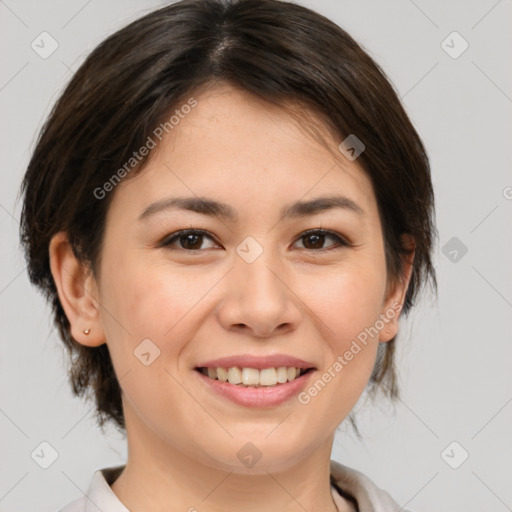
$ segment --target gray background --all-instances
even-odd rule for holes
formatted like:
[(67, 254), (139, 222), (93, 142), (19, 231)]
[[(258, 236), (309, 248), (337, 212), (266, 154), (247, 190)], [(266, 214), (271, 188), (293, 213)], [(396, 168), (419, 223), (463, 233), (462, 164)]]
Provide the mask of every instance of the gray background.
[[(360, 42), (391, 78), (430, 154), (437, 199), (437, 218), (440, 240), (435, 260), (440, 284), (438, 300), (427, 294), (402, 329), (399, 357), (402, 397), (395, 410), (385, 401), (366, 403), (363, 397), (356, 408), (365, 442), (358, 441), (347, 426), (340, 426), (332, 458), (363, 471), (402, 505), (414, 511), (512, 511), (511, 462), (512, 384), (511, 359), (511, 229), (512, 187), (511, 164), (512, 58), (511, 0), (439, 1), (414, 0), (372, 1), (321, 0), (302, 2), (333, 19)], [(0, 511), (54, 511), (67, 502), (83, 494), (95, 469), (125, 462), (126, 441), (112, 428), (105, 437), (93, 422), (90, 405), (72, 397), (65, 374), (66, 358), (42, 297), (30, 286), (17, 242), (20, 205), (15, 198), (37, 134), (54, 100), (88, 53), (111, 32), (163, 3), (155, 1), (30, 1), (0, 0), (0, 29), (2, 64), (0, 71), (1, 153), (0, 223), (2, 232), (0, 290), (1, 339), (0, 406)], [(51, 56), (44, 60), (30, 46), (42, 31), (48, 31), (60, 46)], [(40, 468), (30, 455), (45, 440), (58, 451), (58, 459), (47, 469)], [(470, 44), (468, 50), (453, 59), (441, 44), (455, 30)], [(460, 39), (448, 39), (452, 54), (462, 48)], [(451, 468), (461, 463), (466, 450), (470, 457), (457, 469)]]

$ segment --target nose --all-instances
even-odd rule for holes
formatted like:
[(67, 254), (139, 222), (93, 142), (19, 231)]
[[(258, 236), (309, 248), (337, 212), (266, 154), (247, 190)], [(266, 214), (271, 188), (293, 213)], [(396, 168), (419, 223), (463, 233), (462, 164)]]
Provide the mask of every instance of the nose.
[(226, 330), (243, 332), (257, 338), (267, 338), (278, 334), (282, 335), (296, 329), (300, 320), (299, 299), (286, 279), (288, 275), (275, 260), (271, 262), (264, 252), (256, 261), (249, 263), (240, 258), (235, 262), (235, 266), (225, 279), (224, 297), (217, 310), (219, 320)]

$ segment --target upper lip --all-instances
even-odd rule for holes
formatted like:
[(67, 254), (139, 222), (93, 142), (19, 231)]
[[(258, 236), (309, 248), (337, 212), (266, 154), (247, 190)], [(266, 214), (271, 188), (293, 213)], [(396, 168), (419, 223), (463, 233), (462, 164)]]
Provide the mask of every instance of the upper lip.
[(229, 356), (203, 362), (197, 365), (198, 368), (207, 367), (214, 368), (221, 367), (228, 368), (232, 367), (245, 368), (252, 368), (259, 369), (285, 367), (295, 367), (304, 369), (315, 368), (313, 364), (307, 361), (285, 354), (278, 354), (263, 356), (256, 356), (248, 354)]

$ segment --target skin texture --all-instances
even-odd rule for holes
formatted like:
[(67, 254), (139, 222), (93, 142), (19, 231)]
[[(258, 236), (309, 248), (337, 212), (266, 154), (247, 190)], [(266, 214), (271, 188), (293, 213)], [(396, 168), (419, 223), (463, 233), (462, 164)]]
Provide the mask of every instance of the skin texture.
[[(223, 356), (285, 354), (309, 361), (318, 369), (308, 381), (312, 384), (347, 350), (354, 339), (398, 303), (402, 305), (409, 280), (412, 261), (406, 262), (404, 277), (396, 286), (388, 283), (380, 218), (371, 182), (355, 161), (335, 157), (284, 111), (245, 92), (225, 86), (194, 95), (198, 103), (153, 152), (147, 168), (116, 186), (108, 215), (99, 271), (96, 278), (75, 260), (64, 233), (56, 234), (50, 245), (51, 267), (75, 340), (92, 347), (107, 343), (122, 390), (128, 442), (127, 468), (111, 487), (130, 510), (188, 510), (191, 506), (202, 512), (226, 510), (262, 511), (336, 510), (329, 489), (329, 461), (336, 427), (348, 415), (370, 378), (379, 342), (388, 342), (398, 330), (398, 313), (307, 405), (294, 398), (272, 408), (251, 408), (238, 405), (211, 392), (193, 368), (201, 362)], [(229, 204), (240, 217), (234, 222), (174, 208), (137, 220), (147, 206), (166, 197), (206, 197)], [(280, 209), (295, 201), (342, 194), (363, 208), (363, 216), (339, 207), (301, 218), (280, 219)], [(171, 247), (158, 244), (171, 233), (190, 228), (202, 229), (211, 234), (198, 239), (194, 253), (175, 240)], [(253, 263), (247, 263), (235, 250), (247, 236), (253, 237), (264, 251)], [(313, 227), (335, 231), (354, 245), (347, 248), (328, 235), (318, 243), (300, 235)], [(147, 367), (133, 353), (144, 339), (151, 339), (161, 354)], [(236, 453), (250, 441), (263, 456), (251, 469), (243, 466)], [(340, 142), (324, 131), (335, 153)]]

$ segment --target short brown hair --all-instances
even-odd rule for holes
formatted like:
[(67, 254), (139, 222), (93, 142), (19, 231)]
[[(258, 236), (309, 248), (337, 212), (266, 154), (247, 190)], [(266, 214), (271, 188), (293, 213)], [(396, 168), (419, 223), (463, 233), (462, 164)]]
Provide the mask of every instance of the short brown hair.
[[(107, 210), (113, 193), (98, 201), (93, 191), (104, 184), (148, 138), (154, 130), (183, 99), (202, 86), (224, 82), (243, 89), (277, 105), (304, 105), (321, 117), (333, 132), (344, 138), (353, 133), (367, 147), (357, 160), (372, 181), (382, 223), (389, 279), (402, 276), (403, 256), (410, 253), (400, 239), (405, 232), (415, 239), (415, 254), (411, 279), (403, 307), (404, 314), (411, 308), (421, 286), (429, 280), (438, 289), (431, 255), (436, 232), (434, 222), (434, 198), (428, 158), (424, 146), (384, 72), (349, 34), (327, 18), (303, 6), (279, 0), (182, 0), (149, 13), (108, 37), (87, 57), (61, 95), (41, 131), (22, 184), (23, 204), (20, 235), (27, 259), (30, 280), (43, 291), (53, 307), (54, 320), (71, 358), (70, 381), (76, 396), (93, 390), (99, 424), (112, 419), (121, 430), (125, 430), (120, 388), (106, 344), (91, 349), (71, 338), (69, 322), (61, 305), (49, 265), (48, 244), (55, 233), (65, 230), (78, 260), (98, 269)], [(371, 389), (382, 386), (391, 398), (397, 396), (393, 340), (380, 345), (370, 384)], [(137, 172), (144, 167), (150, 157), (145, 157), (137, 167)]]

